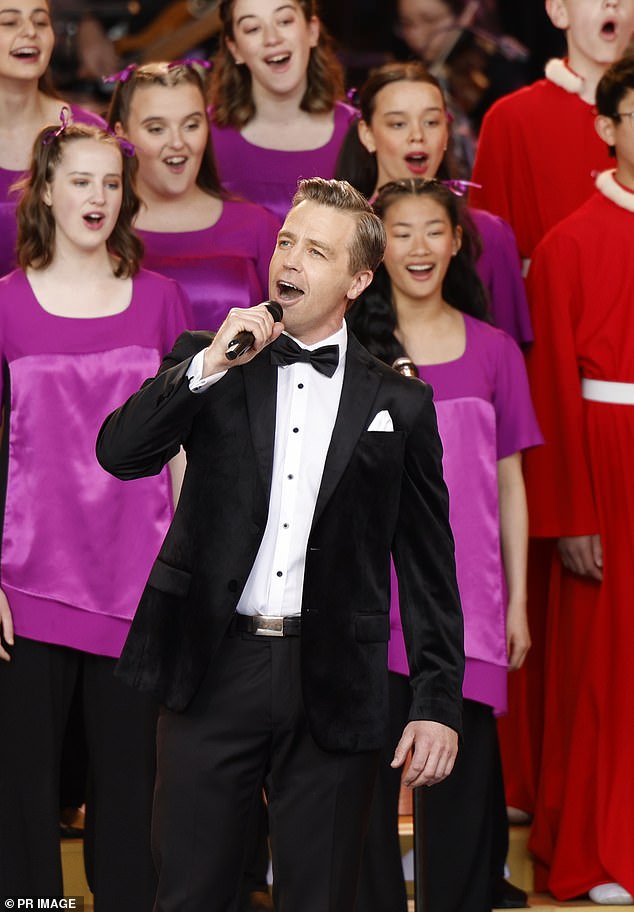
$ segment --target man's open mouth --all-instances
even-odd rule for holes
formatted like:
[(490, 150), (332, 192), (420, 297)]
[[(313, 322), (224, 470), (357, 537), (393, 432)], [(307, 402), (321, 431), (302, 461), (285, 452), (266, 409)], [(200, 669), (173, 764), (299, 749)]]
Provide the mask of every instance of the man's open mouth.
[(292, 283), (282, 280), (278, 280), (277, 287), (278, 296), (281, 302), (286, 303), (299, 299), (304, 293), (304, 291)]

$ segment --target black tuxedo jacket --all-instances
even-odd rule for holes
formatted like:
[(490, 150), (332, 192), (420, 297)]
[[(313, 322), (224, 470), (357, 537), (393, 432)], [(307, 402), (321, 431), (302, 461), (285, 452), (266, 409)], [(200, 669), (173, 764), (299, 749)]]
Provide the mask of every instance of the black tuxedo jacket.
[[(387, 682), (387, 642), (389, 638), (390, 552), (396, 565), (413, 692), (411, 719), (433, 719), (460, 730), (463, 663), (463, 631), (439, 441), (430, 387), (402, 377), (373, 357), (350, 335), (340, 405), (326, 461), (308, 543), (301, 614), (303, 697), (313, 737), (324, 749), (356, 751), (376, 749), (384, 743), (388, 711)], [(178, 712), (188, 705), (222, 642), (259, 548), (267, 520), (274, 447), (277, 372), (266, 350), (244, 366), (233, 368), (219, 382), (200, 394), (191, 393), (186, 375), (193, 354), (210, 343), (210, 333), (182, 334), (156, 375), (106, 420), (98, 438), (97, 455), (104, 468), (123, 480), (156, 474), (183, 444), (187, 455), (187, 470), (177, 510), (142, 597), (118, 666), (118, 675), (140, 689), (154, 692), (167, 707)], [(374, 415), (388, 409), (394, 425), (394, 432), (367, 431)]]

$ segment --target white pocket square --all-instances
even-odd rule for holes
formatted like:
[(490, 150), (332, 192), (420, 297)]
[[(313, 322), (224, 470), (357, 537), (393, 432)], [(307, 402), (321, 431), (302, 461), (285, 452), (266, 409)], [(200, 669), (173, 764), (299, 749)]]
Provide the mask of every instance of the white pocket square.
[(392, 420), (389, 411), (383, 410), (376, 414), (369, 426), (367, 431), (378, 432), (393, 432), (394, 429)]

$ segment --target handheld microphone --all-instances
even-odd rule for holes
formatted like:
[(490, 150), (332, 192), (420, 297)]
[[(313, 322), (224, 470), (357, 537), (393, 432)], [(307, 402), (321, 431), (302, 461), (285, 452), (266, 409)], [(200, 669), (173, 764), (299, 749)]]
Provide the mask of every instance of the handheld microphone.
[[(225, 355), (228, 360), (232, 361), (243, 355), (252, 348), (255, 340), (254, 335), (250, 330), (243, 330), (237, 334), (235, 338), (228, 344)], [(283, 320), (283, 310), (280, 304), (274, 301), (269, 301), (264, 303), (275, 323)]]

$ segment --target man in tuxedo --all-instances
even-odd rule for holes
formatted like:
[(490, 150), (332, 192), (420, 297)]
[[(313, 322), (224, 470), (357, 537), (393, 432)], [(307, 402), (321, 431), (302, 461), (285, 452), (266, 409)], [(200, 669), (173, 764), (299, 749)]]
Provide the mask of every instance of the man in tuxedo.
[[(158, 729), (158, 767), (152, 845), (160, 874), (156, 912), (223, 912), (234, 909), (242, 865), (245, 828), (264, 784), (268, 798), (276, 909), (282, 912), (350, 912), (353, 905), (366, 816), (388, 717), (387, 659), (390, 553), (397, 569), (413, 694), (410, 719), (392, 762), (401, 766), (411, 746), (415, 752), (405, 780), (410, 787), (440, 782), (452, 769), (460, 729), (463, 635), (439, 439), (429, 387), (404, 378), (370, 356), (346, 330), (345, 309), (369, 284), (385, 248), (384, 228), (363, 197), (347, 183), (316, 178), (301, 182), (270, 264), (270, 296), (283, 306), (283, 321), (276, 323), (265, 305), (231, 311), (217, 333), (184, 333), (153, 379), (104, 422), (96, 451), (105, 469), (124, 479), (155, 473), (184, 445), (188, 467), (175, 517), (149, 579), (119, 665), (119, 674), (137, 687), (156, 693), (164, 705)], [(226, 346), (244, 329), (253, 333), (252, 349), (231, 363)]]

